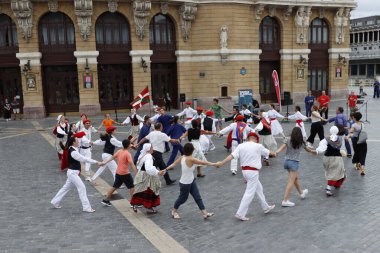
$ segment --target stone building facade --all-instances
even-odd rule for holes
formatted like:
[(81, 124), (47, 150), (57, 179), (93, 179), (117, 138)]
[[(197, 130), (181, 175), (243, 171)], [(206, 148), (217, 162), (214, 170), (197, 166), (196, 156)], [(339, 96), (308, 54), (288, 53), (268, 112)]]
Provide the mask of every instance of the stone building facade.
[(224, 1), (220, 0), (160, 1), (137, 0), (125, 1), (110, 0), (106, 1), (84, 0), (65, 1), (51, 0), (13, 0), (0, 2), (0, 90), (2, 98), (21, 95), (24, 114), (30, 118), (39, 118), (51, 113), (72, 112), (84, 112), (91, 115), (112, 109), (115, 103), (120, 108), (128, 108), (131, 101), (146, 85), (150, 88), (155, 104), (162, 104), (165, 97), (170, 97), (174, 106), (178, 106), (180, 93), (186, 94), (186, 99), (197, 98), (200, 104), (205, 104), (216, 96), (226, 103), (236, 100), (239, 89), (252, 89), (255, 97), (264, 102), (275, 101), (275, 92), (271, 75), (274, 69), (279, 73), (281, 90), (290, 92), (293, 100), (301, 101), (309, 88), (316, 93), (326, 89), (333, 98), (344, 97), (347, 89), (348, 66), (342, 57), (348, 60), (350, 51), (349, 44), (349, 23), (350, 11), (357, 6), (355, 0), (310, 0), (300, 1), (278, 0), (271, 1), (257, 0)]

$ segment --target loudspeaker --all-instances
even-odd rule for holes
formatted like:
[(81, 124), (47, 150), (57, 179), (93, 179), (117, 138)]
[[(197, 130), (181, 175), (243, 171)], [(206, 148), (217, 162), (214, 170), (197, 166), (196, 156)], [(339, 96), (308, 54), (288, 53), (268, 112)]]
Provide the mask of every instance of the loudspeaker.
[(180, 93), (180, 102), (185, 102), (186, 100), (186, 94), (184, 93)]
[(293, 103), (292, 99), (291, 98), (291, 93), (286, 91), (284, 91), (284, 98), (282, 102), (283, 105), (292, 105)]

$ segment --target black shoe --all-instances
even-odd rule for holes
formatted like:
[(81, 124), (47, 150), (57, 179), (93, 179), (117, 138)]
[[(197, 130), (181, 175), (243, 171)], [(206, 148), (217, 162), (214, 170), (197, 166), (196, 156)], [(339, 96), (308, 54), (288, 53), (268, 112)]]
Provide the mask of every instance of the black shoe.
[(348, 158), (352, 158), (352, 154), (348, 154), (347, 156)]
[(166, 182), (166, 186), (167, 184), (168, 186), (173, 184), (177, 181), (176, 180), (172, 180), (168, 182)]
[(103, 199), (101, 202), (101, 204), (102, 204), (106, 206), (110, 206), (108, 207), (112, 206), (112, 205), (109, 200)]

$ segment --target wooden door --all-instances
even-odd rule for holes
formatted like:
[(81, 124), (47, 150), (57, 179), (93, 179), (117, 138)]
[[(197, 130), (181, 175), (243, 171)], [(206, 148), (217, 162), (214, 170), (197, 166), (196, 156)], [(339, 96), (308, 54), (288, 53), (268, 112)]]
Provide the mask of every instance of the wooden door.
[(43, 68), (44, 97), (44, 100), (47, 113), (74, 112), (79, 111), (79, 98), (78, 79), (77, 68), (74, 64), (74, 66), (48, 66)]
[(172, 107), (177, 108), (178, 106), (178, 101), (177, 103), (178, 97), (177, 76), (176, 63), (151, 63), (152, 95), (153, 102), (158, 105), (163, 107), (164, 103), (165, 94), (169, 93), (172, 103)]
[(16, 96), (20, 96), (20, 106), (22, 111), (23, 105), (23, 98), (22, 87), (20, 69), (19, 67), (16, 67), (12, 68), (0, 68), (0, 100), (2, 104), (6, 98), (7, 98), (9, 102), (12, 102), (14, 97)]

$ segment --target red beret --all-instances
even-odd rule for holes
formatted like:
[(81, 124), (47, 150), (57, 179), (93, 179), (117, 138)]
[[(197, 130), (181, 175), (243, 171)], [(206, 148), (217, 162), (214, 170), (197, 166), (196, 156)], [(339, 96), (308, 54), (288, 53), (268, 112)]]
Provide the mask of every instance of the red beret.
[(157, 106), (156, 111), (160, 111), (161, 109), (162, 108), (158, 107)]
[(203, 111), (204, 109), (203, 108), (199, 106), (199, 108), (198, 106), (196, 110), (199, 111)]
[(244, 116), (242, 115), (238, 115), (235, 119), (235, 121), (243, 121), (244, 120)]
[(81, 138), (86, 135), (85, 132), (81, 131), (82, 132), (78, 132), (74, 134), (72, 135), (77, 138)]
[(87, 123), (87, 122), (91, 123), (91, 120), (90, 120), (86, 118), (86, 119), (83, 120), (83, 124)]
[(255, 132), (251, 132), (247, 135), (247, 139), (248, 138), (252, 136), (254, 136), (257, 140), (258, 143), (259, 141), (259, 137)]
[(209, 111), (211, 110), (207, 111), (206, 112), (206, 116), (209, 116), (210, 117), (214, 115), (213, 111)]
[(189, 101), (185, 102), (186, 105), (190, 105), (193, 104)]
[(87, 115), (84, 113), (83, 112), (80, 116), (80, 117), (85, 116), (86, 116), (87, 119)]
[(106, 132), (109, 134), (113, 132), (113, 131), (117, 128), (113, 126), (109, 126), (108, 128), (107, 126)]

